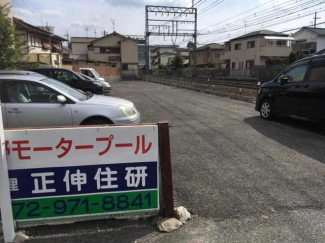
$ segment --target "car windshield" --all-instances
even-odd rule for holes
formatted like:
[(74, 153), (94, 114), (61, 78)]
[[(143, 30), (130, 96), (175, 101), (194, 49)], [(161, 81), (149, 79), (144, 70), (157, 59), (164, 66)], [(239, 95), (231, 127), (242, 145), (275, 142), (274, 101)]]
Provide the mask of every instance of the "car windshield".
[(83, 77), (83, 78), (87, 80), (92, 81), (93, 79), (89, 77), (88, 76), (81, 73), (78, 73), (79, 75)]
[(43, 79), (42, 82), (46, 83), (46, 84), (55, 88), (71, 96), (80, 101), (82, 101), (87, 100), (89, 96), (65, 84), (60, 82), (53, 79), (47, 78), (48, 79)]
[(102, 76), (95, 70), (91, 70), (91, 71), (93, 74), (95, 78), (98, 78)]
[(85, 81), (88, 81), (88, 79), (87, 79), (81, 75), (77, 72), (70, 70), (71, 72), (79, 77), (81, 77), (79, 78)]

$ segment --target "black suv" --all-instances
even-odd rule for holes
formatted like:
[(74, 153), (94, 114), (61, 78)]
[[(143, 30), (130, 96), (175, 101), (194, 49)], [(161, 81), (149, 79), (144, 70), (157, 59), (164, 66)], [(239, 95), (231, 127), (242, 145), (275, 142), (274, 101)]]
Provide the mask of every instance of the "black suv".
[(99, 81), (87, 79), (75, 72), (67, 69), (53, 68), (41, 68), (37, 69), (34, 69), (30, 71), (36, 72), (48, 77), (62, 82), (76, 89), (82, 90), (82, 91), (86, 92), (90, 92), (96, 94), (105, 94), (110, 92), (110, 88), (106, 87), (105, 83)]
[(257, 100), (255, 109), (260, 112), (262, 118), (267, 120), (272, 118), (276, 115), (293, 115), (315, 119), (325, 119), (325, 55), (317, 55), (297, 61), (281, 73), (273, 80), (264, 84), (263, 85), (258, 92)]

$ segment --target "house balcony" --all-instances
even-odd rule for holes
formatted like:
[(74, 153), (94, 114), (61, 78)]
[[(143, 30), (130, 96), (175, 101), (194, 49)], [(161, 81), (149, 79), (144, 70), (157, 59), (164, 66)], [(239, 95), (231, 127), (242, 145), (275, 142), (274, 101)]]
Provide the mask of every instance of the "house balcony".
[(220, 56), (220, 60), (223, 61), (230, 60), (230, 51), (225, 51), (221, 53)]
[(296, 43), (292, 45), (294, 51), (299, 51), (307, 54), (311, 54), (315, 53), (315, 52), (317, 48), (317, 44), (316, 42), (302, 43), (296, 42)]
[(290, 46), (261, 46), (259, 52), (261, 57), (284, 57), (289, 56), (289, 55), (292, 51), (292, 47)]

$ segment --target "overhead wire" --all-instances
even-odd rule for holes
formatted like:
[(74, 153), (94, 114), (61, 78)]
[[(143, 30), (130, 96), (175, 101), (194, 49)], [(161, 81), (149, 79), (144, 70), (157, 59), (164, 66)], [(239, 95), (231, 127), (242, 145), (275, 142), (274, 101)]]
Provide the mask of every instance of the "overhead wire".
[(21, 0), (24, 4), (31, 12), (40, 22), (42, 24), (43, 24), (42, 19), (39, 18), (28, 5), (25, 1), (26, 0)]

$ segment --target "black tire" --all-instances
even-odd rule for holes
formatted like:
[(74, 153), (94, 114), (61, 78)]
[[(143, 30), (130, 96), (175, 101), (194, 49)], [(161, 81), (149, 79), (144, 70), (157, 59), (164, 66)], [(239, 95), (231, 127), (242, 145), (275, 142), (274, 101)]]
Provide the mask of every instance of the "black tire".
[(271, 100), (267, 99), (266, 99), (262, 101), (260, 107), (260, 115), (262, 119), (266, 120), (270, 120), (274, 118), (273, 107)]
[(99, 117), (93, 117), (95, 118), (90, 118), (83, 122), (81, 125), (109, 125), (114, 124), (111, 121), (105, 118)]

